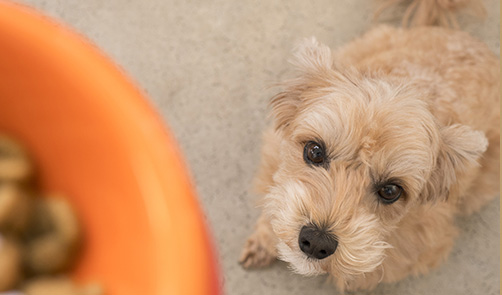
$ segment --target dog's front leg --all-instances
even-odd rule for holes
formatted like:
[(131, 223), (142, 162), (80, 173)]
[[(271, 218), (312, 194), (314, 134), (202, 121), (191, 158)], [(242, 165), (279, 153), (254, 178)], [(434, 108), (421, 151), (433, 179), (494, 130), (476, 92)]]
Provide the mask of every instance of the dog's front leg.
[(277, 259), (277, 252), (276, 247), (277, 243), (277, 239), (273, 231), (269, 220), (262, 214), (258, 220), (253, 233), (248, 239), (245, 245), (239, 260), (240, 264), (245, 268), (255, 268), (268, 266), (271, 263)]

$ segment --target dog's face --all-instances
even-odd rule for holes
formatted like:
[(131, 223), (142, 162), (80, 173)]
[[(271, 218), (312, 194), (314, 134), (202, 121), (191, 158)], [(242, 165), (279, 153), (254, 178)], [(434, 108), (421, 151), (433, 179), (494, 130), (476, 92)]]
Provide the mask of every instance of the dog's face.
[(314, 44), (305, 45), (297, 56), (297, 63), (303, 71), (299, 78), (288, 83), (285, 91), (276, 96), (272, 102), (276, 131), (280, 143), (275, 151), (266, 151), (269, 155), (275, 153), (279, 164), (265, 200), (265, 212), (270, 217), (274, 231), (279, 239), (278, 249), (282, 259), (291, 263), (294, 269), (301, 274), (312, 275), (328, 272), (339, 279), (347, 280), (354, 276), (374, 271), (384, 261), (386, 249), (392, 247), (388, 242), (388, 238), (411, 209), (446, 197), (451, 186), (455, 183), (456, 175), (465, 165), (474, 165), (477, 158), (486, 148), (486, 140), (482, 134), (461, 126), (440, 127), (422, 97), (425, 93), (418, 92), (411, 86), (401, 85), (352, 74), (343, 74), (333, 69), (333, 58), (328, 48)]

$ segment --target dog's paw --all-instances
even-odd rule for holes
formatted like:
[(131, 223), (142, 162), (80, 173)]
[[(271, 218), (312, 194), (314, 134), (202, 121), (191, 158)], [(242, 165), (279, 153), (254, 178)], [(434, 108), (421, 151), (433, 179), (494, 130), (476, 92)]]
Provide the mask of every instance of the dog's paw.
[(239, 262), (243, 267), (247, 269), (264, 267), (270, 264), (276, 259), (276, 255), (267, 249), (267, 247), (262, 243), (261, 239), (259, 239), (254, 235), (249, 238), (246, 243), (240, 257)]

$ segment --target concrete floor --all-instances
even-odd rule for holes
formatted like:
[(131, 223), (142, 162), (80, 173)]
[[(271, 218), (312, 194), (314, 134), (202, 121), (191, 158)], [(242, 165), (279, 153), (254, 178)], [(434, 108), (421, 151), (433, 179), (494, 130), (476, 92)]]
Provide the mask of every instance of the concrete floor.
[[(373, 9), (371, 0), (319, 0), (315, 1), (295, 0), (240, 1), (220, 0), (208, 1), (182, 0), (25, 0), (23, 1), (70, 25), (94, 42), (126, 71), (150, 97), (151, 101), (176, 134), (188, 162), (217, 245), (224, 276), (224, 289), (228, 295), (276, 294), (335, 294), (331, 286), (324, 284), (325, 278), (306, 278), (293, 274), (284, 262), (275, 263), (272, 267), (258, 271), (245, 271), (237, 263), (241, 248), (259, 213), (255, 206), (256, 196), (250, 192), (250, 185), (259, 159), (260, 135), (266, 124), (267, 102), (276, 90), (268, 88), (271, 84), (290, 76), (288, 60), (292, 47), (303, 37), (314, 36), (334, 48), (361, 34), (375, 23), (368, 20)], [(481, 212), (467, 219), (459, 220), (461, 234), (449, 261), (426, 277), (410, 278), (396, 284), (380, 286), (373, 294), (499, 294), (499, 231), (499, 198)], [(483, 22), (467, 17), (461, 19), (462, 27), (487, 43), (495, 52), (499, 53), (499, 18), (500, 4), (498, 0), (487, 0), (488, 18)], [(397, 23), (395, 19), (388, 14), (386, 21)]]

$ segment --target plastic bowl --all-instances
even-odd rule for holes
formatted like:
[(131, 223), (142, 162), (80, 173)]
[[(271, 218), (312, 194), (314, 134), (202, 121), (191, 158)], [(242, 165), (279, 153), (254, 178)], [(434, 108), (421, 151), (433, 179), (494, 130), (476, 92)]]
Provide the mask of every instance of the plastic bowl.
[(81, 221), (85, 236), (83, 251), (73, 275), (79, 282), (96, 281), (102, 284), (108, 295), (132, 295), (219, 294), (218, 272), (203, 216), (173, 138), (141, 94), (113, 63), (85, 40), (49, 19), (22, 5), (0, 1), (0, 131), (11, 135), (23, 142), (36, 160), (40, 171), (40, 182), (44, 190), (64, 193), (75, 208)]

